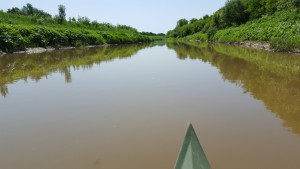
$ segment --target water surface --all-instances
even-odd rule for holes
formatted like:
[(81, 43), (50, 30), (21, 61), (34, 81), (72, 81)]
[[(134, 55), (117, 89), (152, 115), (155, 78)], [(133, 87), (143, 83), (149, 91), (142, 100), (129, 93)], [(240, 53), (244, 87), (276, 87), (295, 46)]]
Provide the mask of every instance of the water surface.
[(280, 169), (284, 168), (298, 169), (300, 165), (300, 56), (288, 54), (277, 54), (248, 49), (217, 45), (169, 43), (164, 45), (144, 44), (62, 50), (34, 55), (7, 55), (0, 58), (0, 111), (0, 169), (93, 169), (97, 168), (110, 169), (126, 168), (131, 169), (173, 169), (184, 136), (187, 123), (192, 122), (209, 161), (213, 169)]

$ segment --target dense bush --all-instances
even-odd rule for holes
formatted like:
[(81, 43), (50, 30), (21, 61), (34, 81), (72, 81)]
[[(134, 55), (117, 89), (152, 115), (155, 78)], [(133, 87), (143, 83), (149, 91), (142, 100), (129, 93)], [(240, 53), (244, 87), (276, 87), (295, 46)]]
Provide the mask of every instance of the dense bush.
[(225, 26), (239, 25), (248, 21), (249, 19), (249, 14), (250, 13), (246, 12), (247, 6), (240, 0), (229, 0), (231, 1), (227, 1), (227, 2), (223, 9), (223, 13), (222, 15), (224, 22), (227, 25)]
[(51, 46), (55, 47), (62, 46), (70, 46), (93, 45), (98, 45), (107, 43), (111, 44), (130, 43), (143, 42), (152, 40), (148, 36), (144, 36), (137, 33), (121, 32), (106, 32), (90, 30), (75, 29), (58, 28), (54, 28), (35, 26), (16, 25), (0, 24), (0, 50), (6, 52), (10, 52), (18, 50), (23, 50), (27, 47), (42, 47)]
[(7, 10), (7, 13), (15, 14), (19, 15), (32, 16), (37, 16), (45, 18), (49, 18), (50, 17), (51, 19), (51, 15), (50, 14), (45, 12), (42, 10), (40, 10), (34, 7), (29, 3), (26, 4), (26, 5), (21, 8), (23, 9), (16, 8), (18, 7), (14, 7), (12, 8)]
[(47, 13), (34, 7), (30, 4), (28, 4), (21, 9), (15, 7), (10, 9), (6, 12), (0, 11), (0, 50), (7, 52), (19, 51), (29, 47), (42, 47), (53, 46), (51, 47), (70, 46), (95, 45), (106, 44), (122, 44), (127, 43), (148, 42), (154, 39), (145, 34), (140, 33), (134, 28), (124, 25), (114, 25), (107, 23), (100, 23), (96, 21), (91, 22), (89, 18), (85, 17), (71, 18), (66, 22), (66, 10), (65, 6), (59, 4), (58, 10), (59, 14), (54, 17)]
[(299, 38), (300, 36), (300, 14), (293, 12), (283, 12), (278, 13), (274, 15), (264, 17), (258, 20), (253, 21), (239, 27), (230, 28), (223, 30), (218, 31), (214, 36), (213, 39), (217, 41), (227, 42), (244, 41), (270, 41), (272, 47), (279, 51), (286, 51), (298, 48), (300, 48)]

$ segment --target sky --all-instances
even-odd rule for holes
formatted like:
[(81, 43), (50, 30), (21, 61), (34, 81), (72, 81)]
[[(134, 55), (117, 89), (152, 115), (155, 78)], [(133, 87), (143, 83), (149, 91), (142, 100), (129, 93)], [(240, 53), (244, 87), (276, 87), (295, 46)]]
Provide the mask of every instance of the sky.
[(169, 30), (173, 29), (176, 25), (176, 22), (180, 19), (185, 18), (189, 20), (193, 18), (200, 18), (207, 14), (212, 14), (225, 4), (226, 0), (84, 0), (82, 1), (76, 0), (8, 0), (0, 0), (0, 9), (5, 11), (10, 8), (15, 7), (21, 8), (23, 6), (27, 3), (31, 3), (35, 7), (49, 13), (53, 16), (58, 13), (57, 7), (60, 3), (66, 6), (67, 18), (70, 17), (86, 16), (92, 20), (96, 20), (99, 22), (106, 22), (114, 24), (121, 24), (131, 26), (138, 29), (140, 31), (159, 33), (165, 33)]

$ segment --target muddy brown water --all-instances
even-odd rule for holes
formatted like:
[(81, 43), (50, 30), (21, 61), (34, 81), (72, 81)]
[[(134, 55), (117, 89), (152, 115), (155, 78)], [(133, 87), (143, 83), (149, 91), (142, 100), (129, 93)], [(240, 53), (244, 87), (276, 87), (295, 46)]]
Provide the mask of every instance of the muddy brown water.
[(288, 54), (277, 54), (243, 48), (218, 45), (167, 43), (169, 44), (147, 44), (112, 46), (63, 50), (29, 55), (21, 54), (0, 56), (0, 90), (2, 95), (0, 99), (0, 169), (173, 169), (180, 149), (188, 122), (192, 122), (209, 161), (213, 169), (300, 169), (300, 78), (299, 70), (300, 56)]

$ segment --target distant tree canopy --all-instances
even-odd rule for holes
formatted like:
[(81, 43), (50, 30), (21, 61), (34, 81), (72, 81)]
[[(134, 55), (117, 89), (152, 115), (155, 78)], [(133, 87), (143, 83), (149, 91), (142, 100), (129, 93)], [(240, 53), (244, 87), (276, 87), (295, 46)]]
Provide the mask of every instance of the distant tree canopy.
[(66, 19), (66, 9), (64, 5), (58, 5), (58, 12), (59, 12), (58, 17), (58, 21), (61, 25)]
[(177, 27), (181, 27), (188, 24), (189, 23), (188, 20), (184, 19), (181, 19), (177, 21)]
[(147, 32), (146, 32), (140, 32), (144, 35), (151, 36), (167, 36), (163, 33), (159, 33)]
[[(7, 18), (6, 22), (12, 24), (14, 23), (18, 23), (19, 25), (20, 21), (22, 21), (27, 20), (25, 21), (29, 24), (47, 25), (51, 26), (55, 24), (63, 24), (70, 25), (73, 27), (79, 27), (95, 29), (99, 30), (103, 30), (122, 31), (134, 33), (138, 33), (138, 30), (132, 27), (125, 25), (113, 25), (109, 23), (101, 23), (95, 20), (91, 21), (88, 17), (84, 16), (78, 16), (77, 18), (73, 17), (69, 17), (67, 22), (66, 17), (66, 7), (63, 5), (58, 5), (58, 14), (52, 17), (51, 15), (41, 10), (34, 7), (30, 4), (28, 3), (25, 5), (20, 9), (16, 7), (15, 7), (8, 9), (6, 13), (16, 15), (21, 17), (17, 17)], [(27, 17), (29, 18), (24, 18), (23, 16)], [(25, 22), (21, 22), (22, 24)]]
[(250, 19), (255, 19), (259, 18), (263, 15), (267, 14), (270, 15), (274, 13), (277, 9), (278, 4), (277, 1), (279, 0), (244, 0), (244, 2), (247, 6), (246, 12), (248, 12), (250, 16)]
[(189, 22), (189, 24), (192, 24), (196, 22), (197, 21), (199, 20), (195, 18), (192, 18)]
[(19, 15), (30, 16), (36, 16), (45, 18), (49, 17), (51, 18), (52, 16), (48, 13), (47, 13), (42, 10), (40, 10), (34, 7), (29, 3), (26, 4), (26, 5), (21, 8), (23, 9), (16, 8), (18, 7), (14, 7), (12, 8), (7, 10), (7, 13), (15, 14)]
[(229, 26), (235, 25), (239, 25), (248, 21), (249, 19), (249, 13), (247, 12), (246, 11), (247, 8), (245, 4), (240, 0), (228, 0), (226, 3), (224, 8), (223, 9), (223, 19), (226, 25)]

